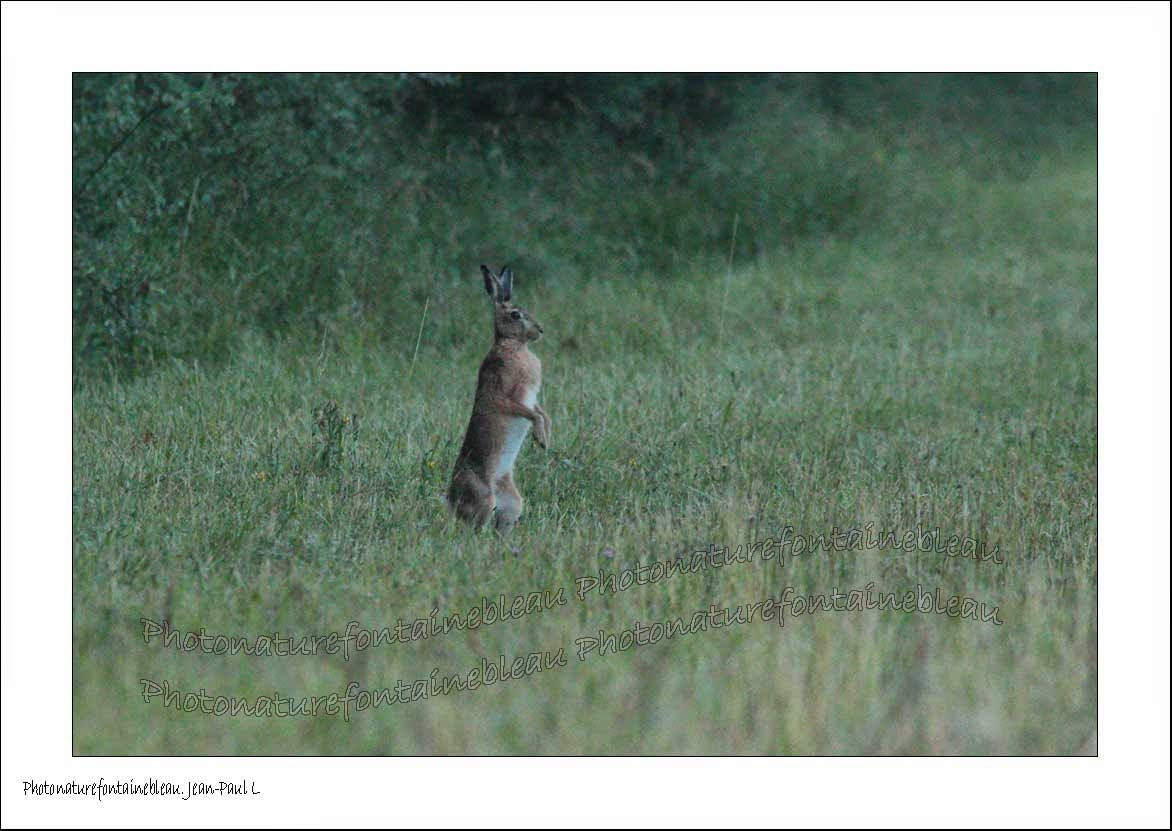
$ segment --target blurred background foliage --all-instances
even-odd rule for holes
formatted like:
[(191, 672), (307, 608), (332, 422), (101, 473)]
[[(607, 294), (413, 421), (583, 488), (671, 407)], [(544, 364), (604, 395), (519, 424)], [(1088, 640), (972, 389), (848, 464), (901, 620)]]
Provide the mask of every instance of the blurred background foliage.
[(1027, 176), (1032, 165), (1065, 141), (1094, 146), (1095, 78), (1075, 75), (674, 75), (234, 74), (75, 74), (73, 81), (73, 339), (75, 375), (142, 373), (164, 360), (223, 361), (247, 331), (306, 345), (320, 343), (338, 326), (358, 327), (377, 339), (412, 335), (425, 296), (442, 319), (447, 293), (470, 290), (479, 262), (511, 262), (524, 278), (567, 287), (584, 279), (683, 280), (814, 237), (843, 238), (892, 228), (909, 237), (931, 233), (931, 196), (914, 192), (926, 151), (936, 163), (962, 165), (990, 179)]

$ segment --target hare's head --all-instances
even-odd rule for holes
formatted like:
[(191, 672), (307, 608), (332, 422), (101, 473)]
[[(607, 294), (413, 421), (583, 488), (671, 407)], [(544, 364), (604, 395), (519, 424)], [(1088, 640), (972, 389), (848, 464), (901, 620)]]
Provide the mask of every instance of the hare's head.
[(494, 275), (488, 267), (481, 265), (481, 271), (487, 292), (492, 300), (494, 316), (495, 335), (499, 339), (511, 339), (523, 342), (534, 341), (540, 338), (544, 330), (540, 323), (526, 310), (512, 303), (512, 290), (513, 274), (508, 265), (501, 269), (499, 275)]

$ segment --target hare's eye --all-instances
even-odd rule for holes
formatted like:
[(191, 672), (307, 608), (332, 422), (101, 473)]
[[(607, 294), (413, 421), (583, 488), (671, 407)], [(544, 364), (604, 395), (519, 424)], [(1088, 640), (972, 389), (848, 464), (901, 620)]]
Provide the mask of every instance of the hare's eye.
[(515, 320), (519, 320), (521, 317), (521, 313), (515, 310), (511, 312), (510, 317)]

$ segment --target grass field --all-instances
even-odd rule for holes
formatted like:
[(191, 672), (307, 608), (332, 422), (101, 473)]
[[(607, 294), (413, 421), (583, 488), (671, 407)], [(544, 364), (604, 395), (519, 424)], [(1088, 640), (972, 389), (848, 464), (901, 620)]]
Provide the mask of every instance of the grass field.
[[(479, 363), (492, 338), (476, 260), (461, 275), (423, 274), (387, 334), (341, 320), (308, 338), (245, 334), (225, 363), (171, 360), (147, 374), (76, 379), (73, 399), (74, 753), (88, 754), (1096, 754), (1096, 173), (1094, 148), (1079, 144), (1008, 176), (928, 151), (905, 162), (899, 202), (886, 221), (852, 234), (805, 237), (729, 266), (716, 255), (680, 266), (668, 281), (636, 280), (601, 259), (594, 274), (528, 273), (517, 266), (516, 299), (545, 324), (543, 403), (554, 423), (551, 450), (526, 443), (516, 470), (527, 513), (511, 538), (474, 534), (447, 517), (440, 499), (465, 427)], [(491, 686), (339, 716), (267, 718), (186, 713), (143, 699), (140, 678), (214, 696), (316, 696), (464, 671), (485, 659), (564, 649), (568, 665)], [(898, 611), (831, 611), (703, 631), (579, 662), (574, 639), (779, 596), (790, 585), (798, 595), (864, 588), (883, 593), (935, 588), (997, 605), (1001, 624)], [(566, 604), (477, 628), (341, 655), (257, 657), (187, 653), (144, 640), (141, 617), (208, 634), (312, 636), (455, 613), (488, 599), (561, 588)], [(896, 549), (825, 552), (707, 569), (579, 601), (575, 580), (721, 546), (868, 526), (878, 530), (936, 529), (996, 546), (1003, 563)], [(326, 401), (338, 402), (337, 429), (325, 439), (314, 416)]]

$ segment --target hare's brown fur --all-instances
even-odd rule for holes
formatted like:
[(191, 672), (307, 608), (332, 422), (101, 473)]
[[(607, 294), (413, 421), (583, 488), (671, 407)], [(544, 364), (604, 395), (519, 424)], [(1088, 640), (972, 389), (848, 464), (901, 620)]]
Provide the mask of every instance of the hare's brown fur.
[(512, 271), (505, 266), (498, 277), (481, 265), (486, 289), (493, 302), (494, 326), (494, 344), (480, 366), (476, 394), (465, 438), (456, 462), (448, 492), (448, 503), (458, 516), (479, 528), (492, 519), (498, 529), (507, 530), (515, 524), (522, 512), (523, 500), (513, 480), (513, 465), (532, 424), (535, 439), (542, 448), (549, 446), (550, 418), (537, 402), (541, 381), (541, 363), (527, 345), (539, 339), (544, 329), (528, 312), (512, 303)]

